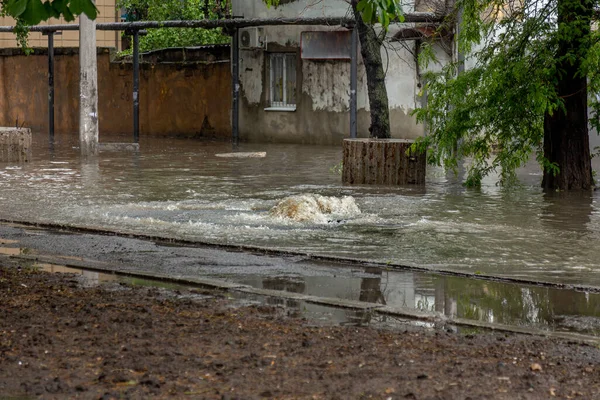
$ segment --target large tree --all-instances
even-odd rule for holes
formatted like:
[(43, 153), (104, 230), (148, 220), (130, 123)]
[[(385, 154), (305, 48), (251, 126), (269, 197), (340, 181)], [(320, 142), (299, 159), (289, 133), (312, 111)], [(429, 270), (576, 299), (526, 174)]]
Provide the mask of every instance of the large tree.
[[(385, 1), (381, 2), (361, 0), (351, 0), (351, 6), (355, 17), (361, 48), (361, 53), (367, 76), (367, 90), (369, 102), (371, 122), (369, 130), (371, 138), (391, 138), (389, 114), (389, 107), (387, 89), (385, 83), (385, 74), (381, 54), (381, 47), (385, 36), (386, 28), (389, 24), (389, 15), (398, 15), (400, 10), (395, 1)], [(375, 25), (380, 19), (383, 23), (380, 32), (376, 31)]]
[[(588, 130), (588, 81), (596, 93), (600, 85), (598, 70), (600, 54), (598, 33), (591, 30), (595, 4), (593, 0), (457, 0), (456, 10), (461, 10), (462, 21), (457, 39), (460, 51), (467, 55), (468, 66), (463, 73), (458, 63), (447, 65), (441, 72), (427, 74), (428, 106), (416, 112), (418, 119), (427, 123), (429, 134), (420, 144), (428, 149), (430, 162), (453, 168), (465, 157), (471, 159), (467, 184), (477, 185), (485, 174), (498, 169), (504, 182), (514, 178), (516, 169), (528, 161), (534, 152), (543, 169), (542, 187), (552, 190), (589, 190), (593, 186)], [(594, 100), (591, 104), (597, 113), (598, 103)], [(423, 55), (432, 53), (424, 50)]]

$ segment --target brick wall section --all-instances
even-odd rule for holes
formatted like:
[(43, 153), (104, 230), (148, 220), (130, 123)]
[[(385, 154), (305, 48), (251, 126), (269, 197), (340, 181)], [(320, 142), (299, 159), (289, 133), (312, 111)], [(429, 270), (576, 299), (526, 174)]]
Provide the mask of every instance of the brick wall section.
[[(204, 62), (141, 64), (140, 79), (140, 124), (141, 136), (177, 136), (227, 139), (231, 137), (230, 117), (231, 99), (231, 86), (230, 65), (227, 60)], [(16, 49), (6, 49), (0, 52), (0, 126), (14, 126), (17, 120), (36, 133), (46, 133), (48, 128), (48, 74), (47, 53), (45, 49), (37, 49), (33, 55), (24, 56)], [(111, 62), (111, 55), (108, 49), (99, 49), (98, 61), (99, 111), (100, 135), (127, 134), (132, 133), (132, 64), (127, 62), (119, 63)], [(77, 49), (57, 49), (55, 59), (55, 125), (56, 135), (77, 135), (78, 130), (79, 66)]]
[[(96, 0), (96, 6), (99, 12), (96, 23), (107, 23), (120, 21), (120, 17), (115, 5), (115, 0)], [(97, 45), (100, 47), (114, 47), (120, 50), (119, 38), (120, 33), (112, 31), (97, 31)], [(78, 47), (79, 43), (79, 31), (65, 31), (60, 35), (55, 36), (54, 43), (55, 47)], [(29, 46), (34, 47), (47, 47), (47, 37), (38, 32), (33, 32), (29, 34)], [(8, 48), (17, 46), (14, 33), (0, 33), (0, 48)], [(14, 26), (15, 22), (11, 17), (0, 17), (0, 26)], [(53, 19), (40, 23), (40, 25), (67, 24), (62, 17), (59, 19)], [(78, 23), (78, 17), (76, 20), (68, 23)]]

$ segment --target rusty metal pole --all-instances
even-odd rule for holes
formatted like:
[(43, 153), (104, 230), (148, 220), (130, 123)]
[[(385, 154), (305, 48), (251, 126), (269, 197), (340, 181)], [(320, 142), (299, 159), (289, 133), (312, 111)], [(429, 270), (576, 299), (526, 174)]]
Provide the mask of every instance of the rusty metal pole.
[(133, 139), (134, 143), (139, 143), (139, 75), (139, 31), (134, 29), (133, 36)]
[(54, 114), (54, 58), (54, 36), (55, 32), (48, 32), (48, 100), (48, 109), (49, 117), (48, 122), (49, 140), (52, 145), (54, 142), (54, 132), (55, 134), (54, 125), (55, 121), (54, 120), (55, 115)]
[(239, 80), (239, 32), (237, 28), (233, 30), (232, 45), (232, 87), (233, 91), (232, 102), (232, 138), (234, 146), (238, 144), (239, 136), (239, 91), (240, 87)]
[(350, 93), (350, 138), (357, 138), (357, 63), (358, 53), (357, 49), (358, 43), (357, 27), (355, 25), (352, 30), (351, 41), (351, 67), (350, 78), (351, 82)]

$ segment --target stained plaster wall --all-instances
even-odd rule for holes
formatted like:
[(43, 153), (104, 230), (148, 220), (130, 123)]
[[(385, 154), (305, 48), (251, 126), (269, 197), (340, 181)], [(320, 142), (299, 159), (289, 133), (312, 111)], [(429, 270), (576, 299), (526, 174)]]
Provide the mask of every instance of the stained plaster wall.
[[(141, 64), (140, 79), (140, 124), (141, 136), (177, 136), (212, 139), (231, 139), (229, 110), (231, 103), (231, 78), (229, 61), (218, 62)], [(0, 126), (14, 126), (17, 120), (26, 127), (30, 127), (34, 133), (46, 133), (48, 129), (48, 68), (47, 49), (36, 49), (33, 55), (25, 56), (18, 50), (4, 49), (0, 53)], [(132, 63), (113, 63), (108, 49), (98, 49), (99, 135), (129, 135), (132, 131)], [(79, 123), (79, 57), (77, 49), (57, 48), (55, 62), (55, 128), (57, 136), (72, 136), (77, 134)]]
[[(337, 144), (349, 135), (350, 61), (301, 60), (300, 55), (300, 39), (302, 31), (327, 30), (346, 30), (340, 27), (306, 26), (264, 27), (267, 40), (266, 49), (240, 49), (240, 82), (241, 86), (240, 135), (242, 140), (257, 141), (326, 144)], [(383, 63), (387, 73), (386, 84), (388, 91), (392, 137), (397, 138), (414, 138), (424, 134), (424, 128), (409, 114), (421, 103), (419, 78), (414, 57), (415, 41), (388, 43), (382, 50)], [(269, 52), (295, 52), (297, 56), (297, 106), (295, 111), (269, 111), (269, 85), (268, 56)], [(269, 10), (259, 2), (233, 1), (234, 14), (248, 17), (292, 17), (349, 16), (348, 4), (343, 0), (320, 0), (294, 1)], [(357, 99), (358, 107), (358, 137), (367, 137), (370, 121), (365, 69), (359, 54)], [(439, 54), (444, 58), (444, 51)]]

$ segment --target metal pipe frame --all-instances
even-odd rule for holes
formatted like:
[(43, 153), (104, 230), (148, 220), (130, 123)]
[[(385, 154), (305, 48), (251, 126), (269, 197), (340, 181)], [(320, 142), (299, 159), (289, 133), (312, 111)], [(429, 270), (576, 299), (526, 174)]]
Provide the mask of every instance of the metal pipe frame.
[[(152, 28), (203, 28), (210, 29), (219, 27), (232, 29), (259, 26), (304, 25), (320, 25), (343, 26), (351, 28), (356, 24), (353, 18), (347, 18), (320, 17), (316, 18), (264, 18), (242, 19), (206, 20), (168, 21), (144, 21), (128, 22), (98, 23), (95, 29), (105, 31), (138, 30)], [(403, 14), (404, 20), (400, 23), (417, 23), (421, 22), (432, 23), (441, 23), (446, 16), (427, 12), (414, 12)], [(58, 25), (28, 26), (30, 32), (45, 32), (79, 30), (79, 24), (56, 24)], [(14, 26), (0, 26), (0, 32), (14, 32)]]

